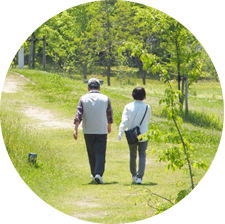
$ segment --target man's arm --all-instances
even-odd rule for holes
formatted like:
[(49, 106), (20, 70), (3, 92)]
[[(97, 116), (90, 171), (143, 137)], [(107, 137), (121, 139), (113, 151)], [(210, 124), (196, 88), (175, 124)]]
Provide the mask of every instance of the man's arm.
[(110, 100), (108, 98), (108, 105), (106, 113), (107, 117), (108, 125), (108, 133), (112, 132), (111, 131), (111, 125), (113, 122), (113, 112)]
[(78, 128), (80, 123), (81, 122), (77, 121), (75, 123), (75, 129), (73, 135), (75, 140), (79, 139), (78, 138)]
[(113, 112), (111, 104), (111, 102), (108, 97), (108, 104), (106, 112), (108, 124), (114, 123), (113, 122)]
[(111, 124), (112, 123), (108, 124), (108, 135), (111, 131)]
[(74, 121), (75, 127), (73, 135), (75, 140), (77, 140), (78, 136), (78, 129), (79, 125), (82, 120), (83, 112), (83, 106), (81, 98), (80, 98), (77, 108), (75, 117)]

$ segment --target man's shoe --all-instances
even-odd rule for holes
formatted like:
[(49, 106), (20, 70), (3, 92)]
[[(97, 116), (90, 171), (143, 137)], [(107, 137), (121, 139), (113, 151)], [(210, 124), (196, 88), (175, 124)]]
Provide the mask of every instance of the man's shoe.
[(142, 179), (141, 178), (137, 178), (136, 183), (137, 184), (142, 184)]
[(95, 180), (97, 183), (98, 184), (104, 184), (102, 177), (98, 174), (95, 175)]
[(136, 176), (132, 176), (132, 181), (134, 184), (137, 180), (137, 177)]
[(92, 181), (95, 181), (95, 179), (92, 174), (91, 177)]

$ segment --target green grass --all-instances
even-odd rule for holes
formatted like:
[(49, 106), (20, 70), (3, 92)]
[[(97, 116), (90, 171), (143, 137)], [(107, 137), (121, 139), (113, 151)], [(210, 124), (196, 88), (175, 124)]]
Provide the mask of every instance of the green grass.
[[(74, 128), (54, 129), (47, 127), (41, 129), (37, 127), (38, 121), (25, 117), (22, 111), (28, 105), (50, 110), (58, 120), (65, 119), (73, 122), (76, 107), (80, 96), (87, 92), (87, 87), (81, 79), (71, 79), (44, 72), (28, 70), (17, 70), (36, 85), (25, 81), (10, 70), (7, 76), (22, 83), (17, 93), (2, 93), (1, 104), (1, 125), (5, 144), (11, 160), (21, 177), (34, 192), (46, 202), (55, 208), (69, 215), (88, 221), (100, 223), (126, 223), (145, 219), (154, 215), (154, 210), (147, 205), (147, 201), (154, 205), (158, 203), (162, 205), (166, 202), (150, 195), (148, 189), (167, 198), (175, 198), (180, 190), (190, 188), (189, 174), (184, 170), (166, 171), (166, 163), (160, 163), (156, 161), (156, 157), (151, 150), (155, 148), (161, 149), (167, 146), (162, 142), (150, 142), (147, 152), (147, 165), (142, 187), (131, 184), (131, 176), (129, 172), (129, 154), (126, 141), (124, 136), (121, 142), (117, 140), (118, 128), (123, 108), (126, 104), (132, 101), (131, 92), (136, 85), (141, 85), (141, 80), (135, 79), (130, 81), (135, 85), (120, 85), (120, 81), (113, 77), (111, 81), (111, 87), (106, 86), (106, 77), (97, 76), (105, 81), (101, 91), (109, 96), (112, 102), (115, 122), (112, 126), (112, 132), (108, 137), (106, 168), (104, 176), (105, 185), (97, 185), (91, 182), (88, 160), (83, 137), (80, 129), (78, 141), (74, 141), (72, 134)], [(218, 148), (221, 136), (221, 130), (223, 119), (223, 109), (222, 92), (218, 83), (198, 82), (192, 87), (189, 98), (192, 118), (183, 124), (183, 133), (195, 149), (195, 156), (205, 161), (210, 165)], [(147, 80), (146, 88), (147, 94), (146, 102), (151, 105), (153, 116), (149, 128), (157, 128), (166, 133), (174, 125), (161, 116), (162, 107), (158, 103), (164, 93), (164, 85), (156, 80)], [(206, 171), (202, 170), (194, 170), (194, 180), (196, 184), (201, 180)], [(28, 162), (28, 152), (34, 152), (38, 154), (36, 166)], [(220, 128), (215, 127), (207, 122), (212, 114), (215, 118), (215, 122)], [(200, 117), (204, 121), (201, 125), (196, 122)]]

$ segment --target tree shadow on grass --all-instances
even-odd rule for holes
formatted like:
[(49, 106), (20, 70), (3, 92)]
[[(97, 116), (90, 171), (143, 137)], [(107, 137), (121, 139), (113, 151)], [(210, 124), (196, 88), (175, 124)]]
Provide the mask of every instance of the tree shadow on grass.
[[(219, 117), (215, 117), (217, 116), (214, 114), (209, 115), (203, 112), (195, 111), (190, 111), (189, 109), (188, 114), (184, 112), (180, 112), (179, 116), (182, 118), (185, 123), (189, 123), (195, 126), (206, 128), (212, 128), (221, 131), (223, 130), (223, 122), (220, 121)], [(166, 112), (163, 112), (161, 115), (156, 117), (162, 118), (166, 118), (167, 116)]]
[(22, 201), (14, 200), (10, 199), (12, 198), (5, 197), (1, 199), (0, 200), (0, 205), (2, 205), (11, 209), (17, 209), (19, 210), (25, 207), (32, 209), (38, 209), (36, 210), (46, 209), (42, 207), (41, 206), (28, 204), (27, 204)]

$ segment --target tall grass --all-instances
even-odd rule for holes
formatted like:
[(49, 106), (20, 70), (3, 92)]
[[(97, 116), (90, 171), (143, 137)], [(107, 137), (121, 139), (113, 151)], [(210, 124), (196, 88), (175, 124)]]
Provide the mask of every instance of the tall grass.
[(203, 112), (193, 111), (189, 111), (188, 114), (183, 113), (182, 116), (184, 122), (188, 122), (191, 123), (196, 126), (205, 127), (215, 129), (221, 131), (222, 131), (223, 127), (223, 124), (218, 117), (215, 116), (215, 114), (208, 115)]
[[(42, 133), (37, 133), (26, 124), (24, 122), (23, 118), (19, 116), (13, 112), (9, 111), (1, 111), (1, 123), (2, 133), (6, 149), (12, 162), (16, 169), (19, 174), (26, 184), (39, 195), (40, 194), (42, 195), (42, 199), (49, 201), (49, 194), (52, 188), (53, 183), (55, 184), (60, 182), (63, 176), (64, 172), (58, 164), (61, 164), (60, 160), (46, 139), (44, 138)], [(37, 161), (35, 164), (30, 162), (28, 159), (28, 153), (37, 153)]]

